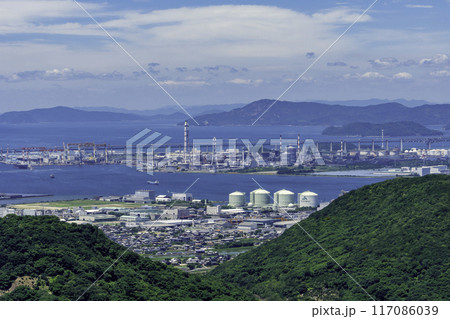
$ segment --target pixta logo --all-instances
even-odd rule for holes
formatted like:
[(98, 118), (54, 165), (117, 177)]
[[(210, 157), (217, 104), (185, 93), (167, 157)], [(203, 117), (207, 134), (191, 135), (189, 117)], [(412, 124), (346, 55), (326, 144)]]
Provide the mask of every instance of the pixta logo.
[[(172, 139), (172, 137), (166, 136), (161, 137), (162, 134), (158, 132), (146, 128), (126, 141), (126, 163), (129, 168), (135, 166), (138, 171), (145, 172), (150, 175), (153, 175), (154, 169), (167, 160), (167, 156), (159, 162), (155, 160), (155, 151)], [(170, 153), (170, 147), (166, 147), (166, 153)]]

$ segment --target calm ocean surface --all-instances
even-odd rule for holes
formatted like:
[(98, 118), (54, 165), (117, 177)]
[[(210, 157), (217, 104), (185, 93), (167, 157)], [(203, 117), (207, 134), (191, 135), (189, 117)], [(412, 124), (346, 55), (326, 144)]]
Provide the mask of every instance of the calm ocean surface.
[[(236, 190), (242, 191), (247, 194), (258, 187), (253, 178), (271, 193), (286, 188), (296, 193), (308, 190), (318, 193), (320, 201), (327, 201), (337, 197), (341, 190), (352, 190), (365, 185), (385, 180), (386, 178), (317, 177), (311, 176), (278, 176), (231, 174), (177, 173), (156, 173), (151, 176), (128, 167), (116, 165), (49, 167), (37, 167), (32, 170), (20, 170), (8, 165), (0, 165), (0, 193), (50, 194), (54, 196), (37, 199), (25, 199), (17, 201), (0, 201), (0, 204), (5, 203), (29, 202), (53, 200), (88, 198), (98, 196), (130, 194), (139, 189), (154, 189), (157, 194), (166, 194), (170, 192), (183, 192), (198, 179), (196, 183), (189, 190), (195, 198), (222, 201), (228, 201), (228, 194)], [(160, 180), (160, 185), (149, 185), (146, 181), (156, 179)], [(50, 174), (56, 175), (54, 179), (50, 179)]]

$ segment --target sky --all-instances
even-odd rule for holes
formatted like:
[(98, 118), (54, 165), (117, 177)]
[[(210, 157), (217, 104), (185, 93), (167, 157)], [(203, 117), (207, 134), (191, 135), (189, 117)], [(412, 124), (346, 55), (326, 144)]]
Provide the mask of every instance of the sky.
[[(1, 0), (0, 8), (0, 112), (58, 106), (108, 106), (142, 110), (177, 104), (185, 106), (217, 104), (246, 103), (265, 98), (295, 101), (313, 100), (398, 99), (396, 98), (425, 100), (435, 103), (450, 103), (450, 0), (378, 0), (365, 16), (360, 16), (375, 0), (335, 1), (322, 0), (268, 1), (221, 1), (83, 0), (78, 3), (73, 0)], [(86, 10), (103, 28), (96, 24), (82, 8)], [(344, 32), (359, 16), (358, 21), (342, 36)]]

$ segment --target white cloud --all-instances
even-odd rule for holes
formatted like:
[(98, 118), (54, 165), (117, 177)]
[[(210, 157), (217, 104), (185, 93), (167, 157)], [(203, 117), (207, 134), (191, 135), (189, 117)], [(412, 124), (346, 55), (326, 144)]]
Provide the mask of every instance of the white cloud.
[(434, 71), (430, 73), (431, 76), (436, 77), (450, 77), (450, 71), (446, 70), (441, 70), (437, 71)]
[(387, 77), (377, 72), (366, 72), (360, 76), (360, 78), (365, 79), (382, 79)]
[(65, 68), (61, 69), (37, 70), (17, 72), (7, 76), (2, 75), (0, 78), (9, 82), (18, 82), (39, 80), (50, 81), (59, 81), (82, 80), (90, 79), (113, 80), (121, 80), (126, 79), (124, 75), (118, 72), (114, 72), (97, 74), (93, 74), (89, 72), (79, 71), (69, 68)]
[(163, 86), (184, 86), (193, 87), (204, 86), (208, 85), (208, 83), (204, 81), (195, 81), (189, 80), (183, 81), (165, 80), (167, 81), (160, 81), (159, 84)]
[(448, 55), (444, 54), (438, 54), (431, 58), (425, 58), (421, 60), (420, 60), (419, 64), (424, 66), (428, 66), (445, 65), (449, 64), (450, 59), (449, 59)]
[(308, 52), (316, 50), (320, 51), (336, 38), (334, 25), (350, 21), (354, 21), (356, 13), (349, 9), (343, 9), (310, 15), (276, 7), (249, 5), (224, 5), (193, 8), (183, 8), (153, 11), (148, 13), (132, 12), (125, 13), (121, 18), (109, 21), (103, 24), (106, 28), (114, 30), (121, 36), (125, 35), (137, 43), (151, 43), (153, 48), (164, 47), (171, 47), (185, 49), (196, 48), (197, 52), (203, 52), (217, 56), (253, 58), (272, 57), (290, 57), (304, 55)]
[(380, 69), (390, 69), (398, 67), (408, 67), (413, 66), (419, 64), (416, 61), (411, 59), (403, 61), (399, 61), (397, 58), (393, 57), (384, 57), (377, 59), (368, 61), (372, 66), (373, 68)]
[(253, 80), (249, 79), (236, 78), (228, 81), (227, 82), (227, 83), (241, 85), (258, 85), (264, 82), (262, 79)]
[[(76, 17), (85, 16), (85, 15), (73, 1), (69, 0), (1, 0), (0, 15), (2, 23), (11, 23), (26, 22), (33, 19), (52, 18)], [(105, 4), (98, 4), (94, 3), (82, 2), (83, 7), (90, 11), (99, 10), (97, 9), (105, 8)]]
[(421, 5), (419, 4), (415, 5), (411, 4), (407, 4), (406, 6), (405, 4), (405, 7), (410, 8), (420, 8), (431, 9), (434, 7), (431, 5)]
[(363, 22), (372, 21), (371, 17), (367, 14), (361, 17), (360, 18), (361, 12), (357, 11), (353, 11), (348, 8), (342, 8), (336, 9), (327, 10), (323, 12), (316, 13), (311, 16), (325, 23), (351, 24), (359, 18), (358, 22)]
[[(64, 34), (91, 35), (99, 35), (98, 29), (91, 26), (83, 26), (77, 23), (60, 22), (62, 18), (86, 18), (85, 14), (73, 1), (59, 0), (2, 0), (0, 4), (0, 33), (6, 34), (25, 33)], [(104, 4), (87, 3), (83, 2), (83, 6), (90, 12), (95, 12), (96, 16), (102, 15), (100, 10), (105, 8)], [(52, 19), (60, 19), (58, 23)]]
[(384, 57), (382, 58), (373, 60), (369, 60), (369, 61), (374, 68), (390, 68), (398, 66), (399, 62), (396, 58), (392, 57)]
[[(227, 5), (183, 8), (150, 11), (136, 10), (111, 11), (106, 2), (98, 4), (81, 3), (96, 17), (101, 17), (101, 23), (136, 59), (144, 65), (149, 61), (157, 61), (171, 69), (181, 66), (191, 69), (200, 65), (242, 65), (250, 69), (275, 66), (279, 70), (288, 66), (292, 68), (307, 60), (306, 53), (311, 52), (321, 52), (340, 35), (342, 25), (354, 20), (360, 13), (359, 9), (341, 8), (310, 14), (306, 14), (292, 10), (273, 6), (253, 5)], [(87, 69), (93, 72), (108, 71), (106, 67), (129, 71), (133, 64), (93, 21), (87, 18), (84, 12), (69, 0), (8, 0), (0, 2), (0, 35), (19, 34), (26, 36), (16, 37), (14, 42), (0, 38), (0, 46), (22, 45), (25, 49), (17, 55), (18, 49), (10, 49), (9, 55), (2, 52), (3, 63), (13, 72), (22, 69), (62, 68), (67, 66)], [(353, 51), (359, 44), (350, 36), (345, 36), (333, 49), (334, 53)], [(47, 49), (35, 51), (31, 48), (37, 45)], [(369, 21), (371, 17), (365, 16), (360, 22)], [(228, 69), (233, 74), (243, 69)], [(53, 35), (64, 35), (67, 37), (57, 37)], [(57, 50), (51, 50), (58, 45)]]
[(393, 79), (401, 79), (405, 80), (412, 79), (413, 77), (410, 73), (406, 72), (401, 72), (397, 73), (393, 75)]

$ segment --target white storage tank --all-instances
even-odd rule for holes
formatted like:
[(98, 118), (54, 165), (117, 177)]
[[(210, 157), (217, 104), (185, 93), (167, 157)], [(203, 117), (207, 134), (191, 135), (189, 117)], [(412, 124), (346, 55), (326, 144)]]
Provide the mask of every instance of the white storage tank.
[(234, 192), (229, 194), (229, 205), (233, 207), (241, 207), (245, 206), (245, 193), (237, 191)]
[(310, 191), (306, 191), (302, 193), (299, 193), (298, 196), (298, 201), (299, 207), (311, 207), (316, 208), (318, 205), (318, 194), (315, 193)]
[(295, 202), (295, 194), (292, 192), (288, 190), (283, 189), (274, 193), (274, 204), (279, 207), (287, 207), (291, 204), (294, 204)]
[(250, 193), (250, 203), (252, 203), (254, 207), (264, 207), (270, 205), (270, 192), (267, 191), (262, 189), (258, 189), (253, 191)]

